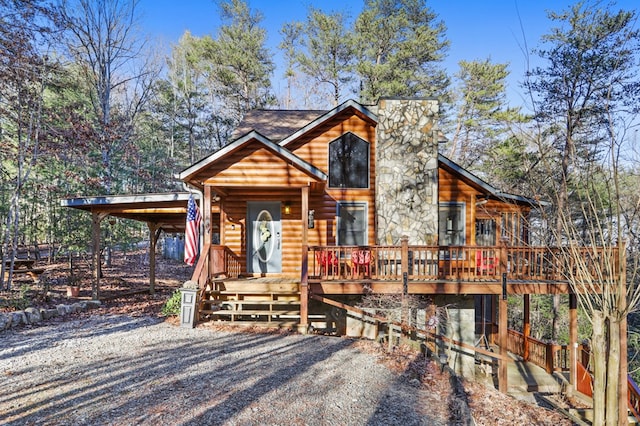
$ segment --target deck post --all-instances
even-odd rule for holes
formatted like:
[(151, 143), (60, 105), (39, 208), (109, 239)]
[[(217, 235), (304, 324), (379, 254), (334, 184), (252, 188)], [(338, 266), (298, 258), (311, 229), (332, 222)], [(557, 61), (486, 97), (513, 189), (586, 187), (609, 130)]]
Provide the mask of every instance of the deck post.
[(530, 294), (524, 294), (523, 297), (524, 301), (523, 324), (523, 357), (524, 361), (528, 361), (529, 357), (529, 346), (530, 328), (531, 330), (530, 321)]
[(409, 267), (409, 252), (408, 245), (409, 238), (406, 234), (401, 237), (401, 275), (404, 273), (408, 273)]
[(309, 188), (304, 186), (301, 190), (301, 213), (302, 245), (301, 274), (300, 297), (300, 317), (299, 332), (306, 335), (308, 328), (308, 303), (309, 299), (308, 290), (308, 215), (309, 193)]
[(300, 322), (298, 331), (303, 334), (306, 334), (308, 329), (308, 303), (309, 299), (308, 286), (308, 245), (302, 245), (301, 273), (300, 296)]
[(507, 379), (508, 375), (507, 346), (507, 299), (503, 297), (500, 297), (499, 302), (499, 319), (498, 323), (499, 333), (499, 344), (501, 357), (499, 361), (498, 382), (499, 391), (503, 393), (507, 393), (508, 387)]
[(577, 322), (577, 297), (574, 293), (570, 293), (569, 296), (569, 362), (569, 380), (571, 391), (577, 390), (577, 364), (578, 360), (577, 356), (578, 350), (578, 345), (577, 341), (578, 337)]

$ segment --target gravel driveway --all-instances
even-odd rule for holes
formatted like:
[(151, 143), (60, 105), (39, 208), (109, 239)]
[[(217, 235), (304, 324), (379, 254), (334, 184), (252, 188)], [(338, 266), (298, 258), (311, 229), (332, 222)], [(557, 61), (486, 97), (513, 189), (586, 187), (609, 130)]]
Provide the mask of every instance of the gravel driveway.
[(97, 315), (0, 333), (0, 424), (88, 424), (255, 425), (431, 425), (448, 424), (435, 407), (447, 402), (437, 401), (414, 379), (394, 372), (378, 361), (375, 354), (360, 350), (352, 340), (335, 337), (224, 332), (205, 327), (193, 329), (180, 328), (153, 317), (103, 316)]

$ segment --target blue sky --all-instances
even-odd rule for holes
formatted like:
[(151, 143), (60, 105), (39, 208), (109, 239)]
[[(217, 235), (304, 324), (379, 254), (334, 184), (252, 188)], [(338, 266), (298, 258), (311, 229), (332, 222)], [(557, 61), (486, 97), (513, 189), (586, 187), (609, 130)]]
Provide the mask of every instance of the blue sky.
[[(563, 10), (576, 2), (561, 0), (427, 0), (427, 4), (444, 22), (447, 27), (446, 35), (450, 42), (450, 49), (444, 65), (451, 75), (457, 71), (457, 63), (461, 60), (485, 59), (490, 57), (493, 62), (509, 62), (511, 74), (509, 81), (508, 98), (513, 107), (523, 102), (518, 84), (523, 78), (527, 63), (524, 50), (537, 46), (542, 35), (548, 32), (550, 25), (546, 12)], [(141, 0), (140, 6), (142, 29), (155, 39), (169, 51), (171, 45), (177, 42), (184, 31), (189, 30), (195, 35), (215, 34), (221, 24), (215, 0)], [(302, 21), (306, 18), (307, 8), (311, 5), (325, 11), (345, 11), (355, 18), (362, 9), (363, 1), (337, 0), (249, 0), (250, 7), (262, 11), (264, 18), (263, 25), (268, 34), (268, 46), (274, 55), (276, 65), (283, 63), (277, 46), (280, 41), (279, 30), (283, 23), (295, 20)], [(616, 6), (625, 9), (638, 9), (637, 0), (620, 0)], [(273, 77), (274, 90), (278, 92), (283, 69), (278, 67)]]

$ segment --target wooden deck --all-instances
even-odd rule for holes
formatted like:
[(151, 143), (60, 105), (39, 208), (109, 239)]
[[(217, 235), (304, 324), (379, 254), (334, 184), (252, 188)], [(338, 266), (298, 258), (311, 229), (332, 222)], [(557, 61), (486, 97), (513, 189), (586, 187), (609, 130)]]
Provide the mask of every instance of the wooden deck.
[(607, 279), (616, 277), (617, 250), (586, 248), (572, 251), (570, 257), (564, 249), (544, 247), (517, 247), (503, 246), (495, 247), (473, 246), (448, 247), (436, 246), (410, 246), (404, 240), (400, 246), (357, 246), (308, 247), (308, 275), (303, 277), (313, 291), (325, 294), (365, 294), (369, 292), (382, 293), (429, 294), (514, 294), (568, 294), (571, 290), (567, 276), (577, 268), (586, 265), (596, 277)]

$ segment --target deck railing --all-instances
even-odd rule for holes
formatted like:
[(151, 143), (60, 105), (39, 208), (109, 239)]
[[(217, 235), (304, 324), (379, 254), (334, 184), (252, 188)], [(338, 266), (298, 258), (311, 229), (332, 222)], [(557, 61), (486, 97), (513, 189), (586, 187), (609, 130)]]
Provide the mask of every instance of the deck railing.
[[(554, 371), (568, 371), (570, 368), (570, 361), (568, 345), (562, 345), (544, 342), (529, 336), (525, 337), (523, 333), (508, 329), (507, 349), (508, 351), (524, 358), (528, 361), (545, 369), (550, 374)], [(582, 346), (581, 344), (578, 349), (581, 350)], [(528, 351), (525, 349), (528, 345)]]
[(226, 246), (218, 245), (212, 245), (210, 249), (211, 264), (209, 272), (210, 276), (214, 277), (219, 276), (224, 276), (230, 278), (237, 278), (241, 273), (241, 265), (240, 258), (230, 249)]
[[(531, 337), (525, 337), (522, 333), (512, 330), (508, 330), (508, 338), (507, 343), (508, 351), (520, 356), (524, 358), (525, 350), (525, 342), (529, 343), (529, 352), (526, 360), (546, 370), (549, 374), (555, 371), (568, 371), (570, 368), (570, 362), (569, 349), (568, 345), (561, 345), (550, 343), (546, 343)], [(592, 396), (592, 384), (591, 375), (592, 371), (590, 363), (590, 351), (588, 346), (584, 345), (578, 345), (578, 357), (577, 361), (582, 368), (579, 369), (585, 377), (578, 377), (578, 390), (584, 393), (588, 396)], [(628, 406), (635, 418), (640, 420), (640, 390), (632, 378), (628, 375), (627, 379), (628, 399)]]
[(239, 257), (232, 251), (228, 247), (219, 245), (206, 245), (203, 249), (194, 270), (191, 280), (198, 282), (198, 288), (205, 288), (209, 279), (218, 276), (224, 276), (230, 278), (237, 278), (241, 272), (241, 265)]
[(581, 261), (593, 276), (603, 279), (615, 273), (617, 261), (617, 248), (557, 248), (524, 246), (520, 247), (506, 246), (409, 246), (405, 239), (400, 246), (321, 246), (309, 247), (309, 276), (325, 281), (356, 279), (367, 279), (383, 281), (401, 281), (405, 273), (409, 280), (499, 280), (505, 272), (509, 279), (532, 280), (566, 280), (567, 273), (576, 269)]

